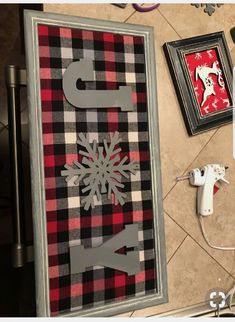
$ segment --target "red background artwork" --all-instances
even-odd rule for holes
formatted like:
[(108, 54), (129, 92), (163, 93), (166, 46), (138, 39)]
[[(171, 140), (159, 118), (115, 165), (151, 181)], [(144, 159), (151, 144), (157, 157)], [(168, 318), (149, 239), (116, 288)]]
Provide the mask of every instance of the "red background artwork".
[[(185, 58), (193, 85), (196, 97), (199, 105), (199, 109), (201, 116), (204, 116), (211, 113), (227, 108), (231, 107), (231, 100), (227, 86), (225, 80), (224, 75), (219, 58), (218, 52), (216, 48), (213, 49), (197, 52), (190, 53), (185, 55)], [(221, 71), (221, 82), (219, 85), (219, 76), (207, 70), (208, 74), (209, 82), (211, 82), (214, 90), (215, 95), (213, 94), (209, 95), (203, 103), (203, 98), (205, 87), (203, 81), (198, 76), (196, 80), (196, 69), (202, 67), (207, 67), (212, 68), (213, 64), (217, 69)]]

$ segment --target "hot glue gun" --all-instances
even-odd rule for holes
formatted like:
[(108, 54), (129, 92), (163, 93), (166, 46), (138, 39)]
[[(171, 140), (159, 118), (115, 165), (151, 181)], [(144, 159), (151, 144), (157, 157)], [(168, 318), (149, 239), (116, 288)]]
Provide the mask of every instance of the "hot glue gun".
[(190, 184), (198, 187), (197, 198), (197, 210), (198, 214), (204, 216), (210, 216), (213, 212), (213, 201), (214, 187), (217, 181), (221, 181), (230, 184), (225, 178), (225, 172), (228, 167), (218, 164), (208, 164), (201, 168), (196, 168), (192, 170), (185, 176), (177, 177), (177, 182), (185, 179), (189, 179)]

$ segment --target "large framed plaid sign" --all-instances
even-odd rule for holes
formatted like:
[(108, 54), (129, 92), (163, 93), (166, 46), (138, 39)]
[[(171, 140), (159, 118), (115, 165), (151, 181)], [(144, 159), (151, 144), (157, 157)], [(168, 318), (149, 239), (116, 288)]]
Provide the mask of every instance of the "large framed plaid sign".
[(154, 40), (152, 28), (69, 16), (30, 11), (25, 11), (25, 29), (27, 64), (27, 83), (29, 94), (30, 141), (34, 219), (37, 314), (41, 316), (110, 316), (136, 309), (167, 302), (167, 292), (161, 183), (156, 95)]

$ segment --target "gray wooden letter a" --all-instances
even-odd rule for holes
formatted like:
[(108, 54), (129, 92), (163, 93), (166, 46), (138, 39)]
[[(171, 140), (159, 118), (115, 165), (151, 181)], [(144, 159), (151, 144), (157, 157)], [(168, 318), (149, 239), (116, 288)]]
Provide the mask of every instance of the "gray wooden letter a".
[(86, 271), (86, 268), (93, 266), (99, 265), (108, 267), (125, 272), (129, 275), (134, 275), (140, 271), (139, 251), (130, 251), (127, 255), (123, 254), (119, 254), (114, 251), (116, 251), (124, 246), (129, 247), (134, 247), (138, 246), (138, 224), (125, 225), (125, 229), (98, 247), (85, 249), (83, 245), (76, 245), (70, 247), (70, 254), (71, 274), (81, 273)]

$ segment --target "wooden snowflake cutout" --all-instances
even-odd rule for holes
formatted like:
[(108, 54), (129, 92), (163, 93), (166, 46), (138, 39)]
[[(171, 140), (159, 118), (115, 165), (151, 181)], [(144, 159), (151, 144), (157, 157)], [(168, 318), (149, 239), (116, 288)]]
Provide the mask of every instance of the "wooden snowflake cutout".
[(66, 170), (61, 171), (61, 175), (65, 177), (66, 182), (73, 181), (74, 185), (78, 186), (81, 181), (86, 186), (82, 189), (82, 193), (89, 193), (80, 201), (84, 205), (84, 209), (87, 210), (91, 207), (94, 208), (95, 204), (95, 197), (99, 202), (101, 199), (101, 194), (107, 194), (109, 200), (111, 199), (113, 193), (115, 205), (119, 204), (123, 205), (127, 196), (121, 189), (125, 187), (121, 182), (122, 177), (129, 178), (128, 172), (135, 174), (139, 167), (135, 160), (129, 163), (125, 163), (129, 157), (125, 156), (122, 160), (119, 155), (121, 148), (116, 148), (117, 144), (120, 143), (119, 133), (115, 132), (114, 134), (110, 134), (110, 144), (107, 143), (107, 139), (103, 141), (103, 146), (98, 146), (96, 140), (89, 144), (89, 139), (82, 133), (80, 133), (77, 143), (85, 148), (85, 150), (79, 150), (79, 154), (83, 156), (81, 163), (74, 161), (72, 165), (65, 164)]
[(201, 7), (199, 6), (204, 7), (204, 12), (208, 14), (210, 17), (215, 11), (216, 7), (218, 7), (218, 8), (224, 4), (211, 4), (213, 3), (208, 4), (202, 3), (204, 4), (191, 4), (197, 8)]

